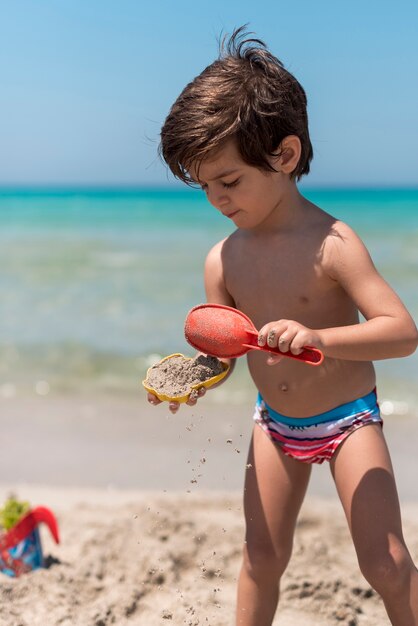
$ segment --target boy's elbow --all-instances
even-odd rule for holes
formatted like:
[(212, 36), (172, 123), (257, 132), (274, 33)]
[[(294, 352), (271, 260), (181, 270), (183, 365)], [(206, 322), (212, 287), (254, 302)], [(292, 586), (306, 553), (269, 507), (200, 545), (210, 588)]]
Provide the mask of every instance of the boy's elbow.
[(416, 332), (415, 335), (414, 339), (411, 341), (411, 345), (409, 354), (412, 354), (417, 350), (418, 346), (418, 332)]
[(413, 354), (416, 350), (418, 346), (418, 331), (415, 324), (411, 319), (411, 325), (410, 330), (404, 340), (405, 351), (403, 356), (409, 356)]

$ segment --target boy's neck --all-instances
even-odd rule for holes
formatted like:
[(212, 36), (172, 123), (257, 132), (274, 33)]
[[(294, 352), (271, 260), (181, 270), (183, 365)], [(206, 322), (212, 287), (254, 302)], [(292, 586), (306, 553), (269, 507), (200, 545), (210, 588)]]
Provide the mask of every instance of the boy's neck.
[(307, 209), (311, 204), (299, 191), (298, 187), (294, 181), (288, 180), (283, 189), (283, 193), (280, 198), (275, 208), (269, 217), (261, 224), (252, 230), (258, 234), (277, 234), (284, 233), (297, 227), (300, 222), (305, 219)]

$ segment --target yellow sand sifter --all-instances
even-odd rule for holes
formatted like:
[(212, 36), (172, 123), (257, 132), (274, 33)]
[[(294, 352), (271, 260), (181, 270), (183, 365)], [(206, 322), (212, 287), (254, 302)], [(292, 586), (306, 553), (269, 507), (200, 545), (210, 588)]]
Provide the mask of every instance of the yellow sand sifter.
[(183, 359), (193, 361), (195, 357), (186, 357), (180, 353), (176, 353), (167, 356), (157, 363), (152, 366), (148, 369), (146, 379), (142, 383), (145, 389), (157, 397), (157, 398), (162, 401), (184, 403), (188, 401), (192, 393), (198, 391), (201, 387), (209, 388), (225, 378), (229, 371), (230, 367), (225, 363), (221, 362), (221, 364), (223, 371), (218, 374), (196, 384), (190, 385), (190, 391), (182, 395), (170, 396), (154, 388), (149, 381), (151, 370), (157, 367), (161, 364), (175, 357), (182, 357)]

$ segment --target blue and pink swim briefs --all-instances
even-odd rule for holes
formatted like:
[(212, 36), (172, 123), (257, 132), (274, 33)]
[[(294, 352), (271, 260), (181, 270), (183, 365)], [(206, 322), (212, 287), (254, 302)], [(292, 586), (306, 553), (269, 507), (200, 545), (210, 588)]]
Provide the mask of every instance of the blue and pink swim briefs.
[(294, 418), (285, 416), (277, 412), (267, 405), (259, 393), (255, 409), (254, 420), (282, 450), (286, 454), (304, 463), (321, 463), (325, 460), (330, 460), (340, 444), (355, 430), (368, 424), (377, 423), (383, 425), (377, 400), (376, 389), (365, 396), (315, 416), (306, 418)]

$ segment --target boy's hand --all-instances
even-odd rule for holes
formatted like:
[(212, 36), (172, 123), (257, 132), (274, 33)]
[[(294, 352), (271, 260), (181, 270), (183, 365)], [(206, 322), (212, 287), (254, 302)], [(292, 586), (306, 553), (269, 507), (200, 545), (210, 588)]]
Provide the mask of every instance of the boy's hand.
[[(196, 404), (198, 399), (205, 395), (206, 391), (205, 387), (201, 387), (197, 392), (198, 393), (193, 395), (185, 404), (192, 406)], [(163, 402), (157, 398), (154, 394), (148, 393), (147, 396), (148, 402), (153, 405), (157, 405)], [(169, 408), (170, 412), (174, 414), (178, 411), (180, 407), (180, 403), (172, 401), (173, 402), (169, 402)]]
[[(290, 352), (295, 355), (300, 354), (305, 346), (315, 347), (321, 349), (322, 347), (320, 338), (318, 332), (308, 328), (297, 322), (292, 320), (278, 320), (280, 321), (271, 322), (262, 327), (259, 331), (258, 340), (258, 346), (267, 346), (273, 348), (277, 348), (283, 353)], [(270, 354), (267, 360), (268, 365), (273, 365), (282, 360), (283, 356)]]

